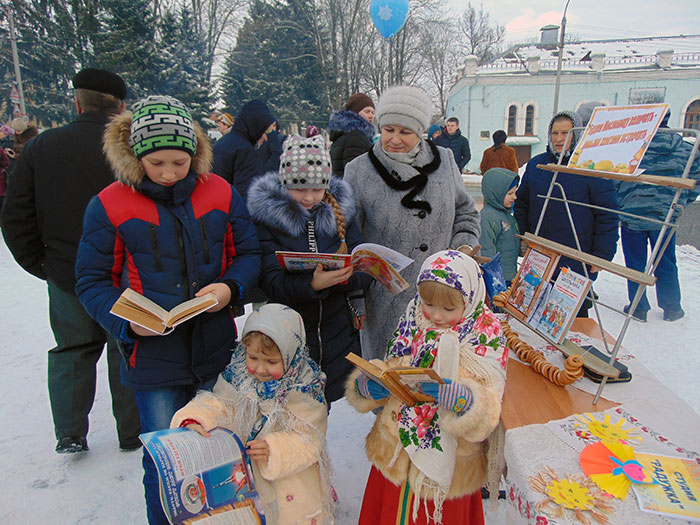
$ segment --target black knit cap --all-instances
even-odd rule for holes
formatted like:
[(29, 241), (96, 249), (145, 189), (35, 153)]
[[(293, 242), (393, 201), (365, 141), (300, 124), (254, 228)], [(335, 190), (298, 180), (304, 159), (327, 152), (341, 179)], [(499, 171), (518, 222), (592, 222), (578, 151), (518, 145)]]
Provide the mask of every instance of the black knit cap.
[(92, 68), (84, 68), (73, 77), (73, 87), (77, 89), (86, 89), (114, 96), (121, 100), (125, 100), (127, 95), (127, 89), (125, 83), (119, 75), (102, 69)]

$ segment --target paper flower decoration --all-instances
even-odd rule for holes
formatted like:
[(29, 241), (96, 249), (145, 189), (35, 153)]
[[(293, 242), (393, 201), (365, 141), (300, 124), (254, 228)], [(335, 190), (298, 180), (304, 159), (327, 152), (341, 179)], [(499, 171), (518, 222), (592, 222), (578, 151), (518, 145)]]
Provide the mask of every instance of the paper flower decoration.
[(586, 426), (588, 432), (602, 441), (611, 442), (620, 442), (627, 445), (630, 440), (637, 440), (641, 442), (643, 438), (633, 435), (636, 429), (628, 430), (622, 427), (626, 421), (623, 419), (618, 420), (615, 424), (610, 423), (610, 414), (605, 414), (603, 422), (599, 420), (590, 413), (576, 416), (578, 420)]
[(584, 447), (579, 458), (580, 465), (584, 473), (604, 491), (617, 498), (624, 500), (632, 483), (641, 483), (652, 484), (656, 482), (652, 475), (638, 462), (634, 458), (634, 451), (631, 446), (617, 442), (604, 442), (600, 441)]
[(545, 513), (553, 517), (563, 519), (567, 508), (574, 513), (574, 518), (580, 523), (590, 525), (592, 517), (596, 522), (605, 525), (609, 524), (608, 515), (612, 514), (613, 508), (609, 498), (589, 479), (581, 475), (558, 476), (552, 468), (546, 466), (545, 470), (528, 479), (530, 486), (536, 491), (546, 496), (546, 498), (534, 504), (538, 512)]

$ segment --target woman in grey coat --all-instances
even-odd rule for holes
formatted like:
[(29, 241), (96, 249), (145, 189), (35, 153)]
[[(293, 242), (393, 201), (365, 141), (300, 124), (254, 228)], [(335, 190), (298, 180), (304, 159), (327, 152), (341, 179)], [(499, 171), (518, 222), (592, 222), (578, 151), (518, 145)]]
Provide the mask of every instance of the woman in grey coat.
[(416, 293), (416, 278), (423, 261), (430, 255), (445, 248), (477, 247), (480, 231), (480, 219), (473, 200), (466, 192), (462, 178), (451, 151), (437, 146), (420, 138), (430, 123), (432, 103), (421, 89), (409, 86), (396, 86), (385, 91), (380, 98), (376, 111), (375, 119), (382, 135), (370, 151), (350, 162), (345, 169), (345, 179), (353, 188), (359, 211), (359, 221), (365, 241), (385, 245), (412, 258), (415, 262), (400, 273), (412, 287), (397, 295), (393, 295), (377, 283), (373, 283), (366, 293), (367, 312), (363, 342), (364, 358), (384, 358), (388, 342), (407, 304)]

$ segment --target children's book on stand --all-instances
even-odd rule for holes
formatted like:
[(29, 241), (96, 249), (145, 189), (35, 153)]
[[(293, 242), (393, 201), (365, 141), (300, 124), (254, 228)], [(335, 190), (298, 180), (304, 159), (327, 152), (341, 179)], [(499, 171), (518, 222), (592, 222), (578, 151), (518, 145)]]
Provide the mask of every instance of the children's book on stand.
[(525, 255), (511, 286), (511, 290), (506, 303), (510, 314), (522, 322), (527, 322), (531, 314), (536, 307), (543, 288), (549, 282), (561, 254), (540, 246), (531, 245)]
[(565, 338), (591, 285), (591, 280), (565, 267), (560, 270), (559, 275), (543, 301), (544, 305), (540, 315), (528, 323), (541, 334), (557, 344), (561, 344)]
[(364, 243), (355, 247), (351, 254), (275, 251), (279, 264), (286, 270), (292, 272), (313, 271), (320, 263), (328, 270), (335, 270), (354, 265), (356, 271), (360, 271), (370, 275), (394, 294), (398, 293), (409, 288), (409, 284), (398, 273), (414, 261), (414, 260), (385, 246), (371, 243)]
[(163, 334), (173, 329), (178, 325), (218, 304), (218, 301), (215, 294), (211, 293), (185, 301), (168, 311), (131, 288), (126, 288), (109, 311), (113, 314), (159, 334)]
[(262, 525), (266, 523), (259, 496), (255, 489), (251, 466), (243, 444), (233, 432), (223, 428), (215, 428), (210, 433), (210, 437), (205, 437), (190, 429), (179, 428), (163, 430), (142, 434), (140, 438), (155, 464), (158, 472), (161, 492), (161, 504), (170, 523), (187, 525), (199, 522), (206, 524)]
[(392, 394), (408, 406), (412, 406), (420, 402), (435, 402), (434, 398), (417, 390), (418, 384), (425, 382), (444, 384), (443, 380), (434, 369), (419, 367), (395, 367), (384, 369), (369, 361), (353, 353), (349, 353), (346, 357), (352, 364), (359, 368), (369, 376), (381, 384)]

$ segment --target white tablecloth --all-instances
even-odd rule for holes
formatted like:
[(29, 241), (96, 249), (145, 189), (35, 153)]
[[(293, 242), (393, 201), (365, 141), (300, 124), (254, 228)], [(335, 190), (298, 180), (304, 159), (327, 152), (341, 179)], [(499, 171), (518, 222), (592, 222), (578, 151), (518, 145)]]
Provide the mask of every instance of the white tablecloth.
[[(682, 400), (662, 384), (630, 354), (620, 351), (619, 357), (629, 368), (633, 376), (632, 382), (606, 385), (602, 396), (622, 405), (593, 415), (601, 422), (607, 414), (613, 426), (623, 419), (622, 428), (629, 431), (629, 442), (636, 450), (690, 458), (700, 461), (700, 417)], [(527, 523), (539, 525), (573, 524), (577, 522), (572, 511), (566, 510), (564, 520), (536, 511), (535, 504), (547, 497), (533, 490), (528, 482), (528, 478), (544, 471), (546, 467), (552, 467), (558, 476), (582, 475), (578, 460), (581, 449), (598, 440), (588, 432), (580, 414), (543, 424), (525, 426), (507, 431), (504, 454), (507, 468), (506, 485), (506, 497), (508, 504), (507, 518), (509, 523)], [(676, 520), (639, 511), (636, 497), (631, 489), (626, 500), (612, 499), (615, 514), (608, 521), (613, 524), (683, 523)], [(516, 323), (511, 323), (512, 327), (521, 337), (538, 350), (542, 350), (549, 361), (561, 367), (565, 359), (558, 350)], [(569, 338), (580, 344), (594, 344), (602, 350), (601, 342), (593, 340), (582, 334), (570, 333)], [(583, 377), (574, 386), (593, 394), (599, 385)]]

